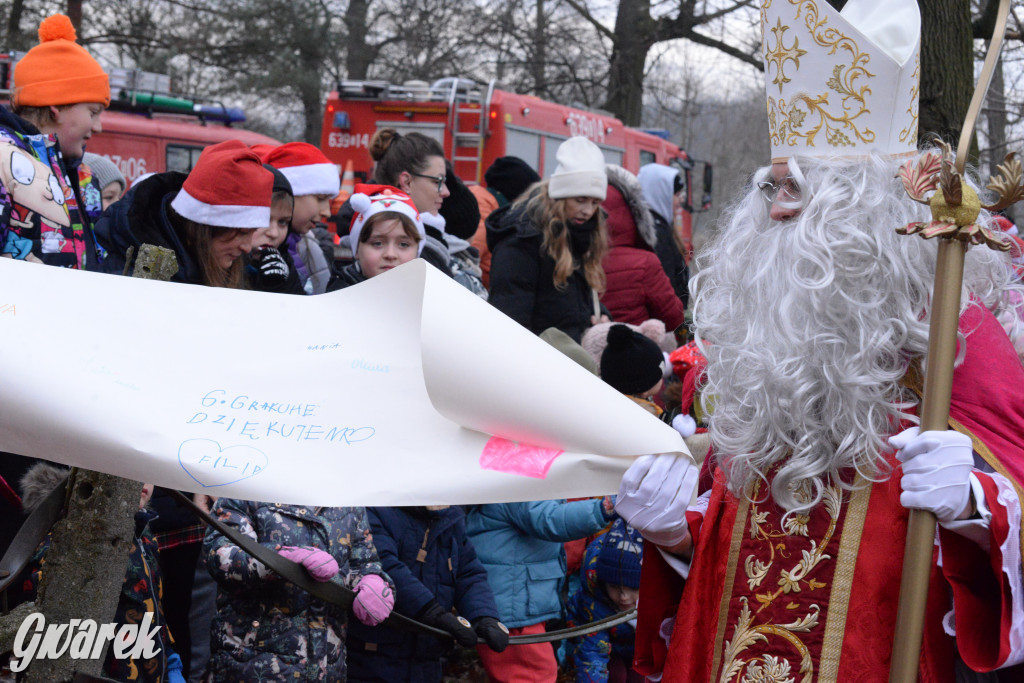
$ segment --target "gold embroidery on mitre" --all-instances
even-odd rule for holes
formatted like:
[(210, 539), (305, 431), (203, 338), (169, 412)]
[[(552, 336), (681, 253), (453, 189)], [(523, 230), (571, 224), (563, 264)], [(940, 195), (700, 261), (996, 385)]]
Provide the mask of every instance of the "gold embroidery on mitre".
[(773, 82), (778, 85), (780, 96), (783, 90), (783, 84), (788, 83), (792, 80), (784, 75), (786, 63), (790, 61), (794, 62), (795, 69), (799, 71), (799, 59), (808, 52), (799, 48), (799, 39), (794, 36), (791, 47), (785, 47), (784, 43), (785, 39), (784, 34), (791, 27), (782, 25), (781, 18), (777, 18), (776, 26), (770, 29), (775, 38), (775, 49), (770, 49), (765, 44), (765, 63), (766, 69), (773, 63), (776, 67), (776, 75)]
[(900, 132), (899, 141), (905, 143), (916, 144), (918, 133), (919, 111), (919, 93), (920, 71), (920, 52), (916, 54), (915, 70), (912, 77), (912, 86), (909, 93), (910, 103), (905, 111), (911, 118), (910, 123)]
[[(871, 113), (866, 99), (872, 91), (866, 81), (875, 75), (866, 68), (871, 59), (869, 54), (861, 50), (857, 42), (839, 30), (828, 25), (828, 16), (820, 17), (816, 0), (787, 0), (796, 8), (795, 21), (803, 15), (805, 25), (816, 45), (827, 49), (826, 55), (846, 54), (848, 61), (835, 64), (831, 76), (825, 84), (829, 90), (814, 96), (805, 92), (795, 93), (791, 99), (768, 97), (768, 107), (770, 142), (773, 147), (786, 145), (795, 146), (801, 142), (809, 147), (816, 147), (818, 134), (824, 130), (825, 141), (833, 147), (852, 147), (859, 143), (874, 143), (876, 133), (856, 120)], [(762, 9), (762, 21), (766, 21), (769, 3)], [(836, 95), (830, 102), (830, 91)]]

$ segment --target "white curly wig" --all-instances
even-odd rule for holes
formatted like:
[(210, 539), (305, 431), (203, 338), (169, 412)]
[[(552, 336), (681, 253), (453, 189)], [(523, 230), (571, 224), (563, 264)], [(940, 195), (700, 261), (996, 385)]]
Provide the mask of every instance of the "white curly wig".
[[(796, 218), (774, 222), (755, 182), (770, 177), (770, 166), (756, 173), (751, 189), (726, 216), (719, 232), (698, 257), (699, 273), (691, 282), (697, 339), (709, 362), (702, 395), (710, 399), (710, 435), (732, 493), (743, 496), (754, 481), (771, 481), (771, 497), (784, 508), (795, 513), (816, 505), (828, 480), (850, 489), (854, 471), (875, 482), (890, 475), (882, 454), (887, 448), (886, 438), (916, 403), (916, 397), (900, 384), (912, 361), (922, 360), (927, 348), (928, 312), (936, 259), (936, 241), (896, 235), (895, 227), (930, 218), (928, 208), (909, 200), (895, 175), (899, 162), (883, 156), (856, 161), (803, 158), (790, 160), (790, 172), (802, 191)], [(962, 306), (983, 305), (994, 312), (1019, 349), (1024, 348), (1024, 335), (1014, 303), (1022, 300), (1023, 287), (1013, 281), (1006, 254), (977, 246), (967, 253)], [(979, 221), (991, 221), (984, 211)]]

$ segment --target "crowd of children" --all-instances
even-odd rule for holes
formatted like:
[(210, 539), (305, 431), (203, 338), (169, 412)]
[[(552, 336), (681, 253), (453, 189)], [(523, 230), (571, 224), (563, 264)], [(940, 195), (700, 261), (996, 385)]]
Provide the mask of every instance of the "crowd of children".
[[(502, 157), (486, 172), (487, 188), (461, 183), (434, 139), (382, 129), (369, 145), (376, 164), (373, 184), (360, 184), (333, 219), (345, 234), (338, 249), (320, 232), (341, 185), (337, 170), (315, 146), (300, 142), (252, 148), (233, 140), (205, 148), (190, 173), (156, 173), (130, 185), (108, 159), (82, 154), (110, 97), (105, 73), (76, 41), (68, 18), (58, 15), (42, 22), (41, 42), (17, 64), (12, 113), (0, 108), (0, 142), (7, 167), (0, 168), (0, 247), (4, 257), (123, 275), (131, 274), (143, 244), (167, 248), (178, 260), (172, 282), (294, 295), (318, 295), (353, 286), (421, 256), (545, 339), (557, 337), (585, 359), (581, 339), (602, 379), (655, 414), (680, 412), (662, 386), (672, 373), (670, 336), (657, 320), (636, 328), (610, 322), (604, 265), (609, 254), (606, 214), (644, 231), (648, 251), (654, 244), (639, 183), (621, 168), (607, 167), (600, 149), (582, 136), (560, 145), (557, 170), (544, 180), (521, 159)], [(143, 609), (157, 610), (166, 648), (160, 662), (108, 663), (105, 673), (120, 680), (211, 680), (440, 681), (450, 647), (476, 648), (491, 681), (554, 681), (559, 669), (551, 644), (509, 646), (509, 636), (542, 633), (551, 619), (580, 625), (636, 606), (641, 547), (638, 535), (615, 516), (612, 499), (542, 501), (460, 507), (326, 508), (196, 496), (198, 502), (222, 522), (305, 568), (314, 580), (339, 582), (356, 593), (351, 612), (319, 600), (286, 581), (158, 488), (151, 502), (142, 506), (119, 618), (126, 621)], [(567, 662), (581, 681), (629, 681), (632, 625), (625, 623), (569, 643)], [(24, 459), (3, 453), (0, 466), (7, 508), (0, 549), (5, 548), (28, 508), (63, 475)], [(574, 593), (567, 595), (565, 542), (590, 538)], [(447, 633), (450, 639), (398, 630), (387, 618), (393, 610)], [(663, 307), (679, 323), (683, 303), (677, 299)], [(658, 296), (672, 291), (662, 271)], [(628, 303), (630, 292), (617, 291), (610, 298)], [(217, 590), (199, 590), (212, 576)], [(45, 547), (36, 562), (45, 571)]]

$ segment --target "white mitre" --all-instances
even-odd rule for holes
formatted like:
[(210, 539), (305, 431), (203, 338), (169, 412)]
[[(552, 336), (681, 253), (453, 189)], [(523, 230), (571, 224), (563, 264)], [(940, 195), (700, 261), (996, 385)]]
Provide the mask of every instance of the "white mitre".
[(921, 17), (916, 0), (850, 0), (839, 13), (825, 0), (762, 0), (761, 15), (768, 115), (773, 162), (784, 161), (795, 155), (860, 157), (872, 151), (893, 155), (913, 153), (917, 148)]

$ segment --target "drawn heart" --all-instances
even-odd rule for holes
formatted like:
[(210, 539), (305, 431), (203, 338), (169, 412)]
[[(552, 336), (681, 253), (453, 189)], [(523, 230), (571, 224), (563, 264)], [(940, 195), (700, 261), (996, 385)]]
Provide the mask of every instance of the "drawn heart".
[(565, 451), (535, 446), (513, 441), (496, 436), (492, 436), (486, 443), (479, 462), (481, 468), (536, 478), (545, 478), (555, 459)]
[(190, 477), (205, 488), (217, 487), (235, 483), (257, 475), (267, 467), (267, 455), (261, 451), (248, 445), (231, 446), (223, 449), (217, 441), (207, 439), (189, 439), (180, 444), (178, 452), (179, 464)]

